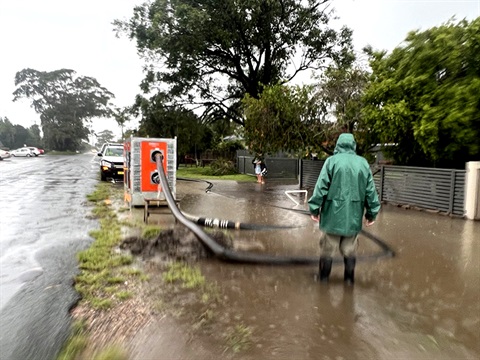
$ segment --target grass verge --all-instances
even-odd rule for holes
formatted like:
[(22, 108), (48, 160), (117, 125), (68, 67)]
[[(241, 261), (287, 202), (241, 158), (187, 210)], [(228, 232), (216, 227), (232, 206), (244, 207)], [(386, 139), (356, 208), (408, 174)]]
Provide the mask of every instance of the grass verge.
[[(129, 299), (134, 296), (126, 284), (135, 279), (142, 281), (148, 279), (141, 270), (131, 267), (133, 260), (131, 255), (122, 254), (117, 248), (122, 239), (122, 230), (123, 222), (120, 222), (112, 205), (112, 199), (119, 198), (117, 193), (110, 183), (99, 183), (93, 193), (87, 195), (87, 200), (94, 205), (92, 212), (93, 217), (99, 219), (100, 227), (89, 234), (94, 240), (89, 248), (78, 253), (77, 256), (80, 272), (75, 278), (75, 288), (82, 297), (79, 305), (95, 310), (106, 310)], [(70, 338), (65, 344), (57, 359), (66, 360), (81, 359), (81, 354), (89, 344), (89, 336), (86, 324), (82, 320), (73, 323)], [(94, 356), (95, 359), (127, 359), (119, 348), (109, 347)]]
[[(58, 358), (63, 360), (104, 359), (127, 359), (126, 355), (109, 334), (96, 341), (98, 335), (91, 326), (93, 322), (100, 325), (101, 331), (106, 332), (103, 324), (108, 323), (115, 328), (119, 324), (128, 323), (127, 319), (137, 318), (130, 313), (139, 298), (148, 303), (150, 308), (164, 314), (168, 312), (175, 316), (180, 316), (190, 320), (193, 332), (200, 331), (216, 336), (226, 351), (239, 352), (248, 349), (251, 343), (252, 330), (242, 323), (234, 325), (232, 323), (225, 333), (224, 320), (224, 297), (218, 284), (207, 282), (199, 267), (184, 262), (174, 261), (161, 265), (159, 273), (151, 273), (152, 279), (161, 280), (149, 282), (149, 287), (139, 286), (139, 282), (150, 280), (150, 275), (146, 275), (142, 270), (131, 266), (134, 259), (118, 250), (118, 246), (122, 239), (122, 228), (129, 225), (117, 217), (119, 193), (110, 183), (100, 182), (93, 193), (88, 195), (89, 202), (93, 204), (92, 214), (99, 219), (100, 227), (89, 234), (95, 239), (90, 248), (77, 254), (81, 271), (75, 279), (75, 288), (83, 297), (77, 308), (80, 322), (75, 322), (70, 337)], [(129, 224), (143, 229), (142, 239), (156, 238), (161, 228), (141, 224)], [(131, 307), (128, 312), (125, 316), (126, 307)], [(149, 294), (148, 299), (142, 297)], [(121, 336), (129, 337), (121, 332)]]
[(225, 336), (228, 348), (224, 350), (228, 350), (229, 347), (234, 353), (237, 353), (246, 350), (251, 346), (251, 342), (252, 332), (251, 328), (242, 324), (238, 324), (228, 330)]
[(221, 180), (232, 180), (242, 182), (256, 182), (256, 177), (244, 174), (223, 175), (219, 176), (213, 175), (212, 169), (208, 166), (203, 167), (180, 167), (177, 171), (177, 177), (180, 177), (192, 179), (212, 180), (216, 179)]

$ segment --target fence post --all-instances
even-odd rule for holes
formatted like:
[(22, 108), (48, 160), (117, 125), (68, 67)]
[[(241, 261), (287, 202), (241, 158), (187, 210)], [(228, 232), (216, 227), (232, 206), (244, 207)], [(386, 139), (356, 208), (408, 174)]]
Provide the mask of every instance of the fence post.
[(383, 200), (383, 196), (384, 178), (384, 165), (381, 165), (380, 178), (380, 192), (379, 197), (380, 197), (379, 201), (382, 202)]
[(451, 215), (453, 214), (454, 201), (455, 187), (456, 171), (451, 169), (450, 191), (449, 202), (449, 207), (448, 214)]
[(299, 169), (300, 185), (300, 189), (303, 189), (303, 159), (299, 159)]

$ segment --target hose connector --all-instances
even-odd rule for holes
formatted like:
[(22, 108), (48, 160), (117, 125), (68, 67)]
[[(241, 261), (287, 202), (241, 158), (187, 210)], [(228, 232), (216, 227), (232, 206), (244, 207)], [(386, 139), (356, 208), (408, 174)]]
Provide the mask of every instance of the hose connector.
[(163, 154), (160, 150), (156, 149), (152, 151), (151, 156), (151, 160), (154, 162), (158, 161), (157, 160), (157, 156), (160, 156), (160, 159), (163, 163)]
[(160, 184), (160, 176), (158, 172), (159, 171), (154, 171), (153, 173), (152, 171), (151, 178), (151, 182), (155, 184)]

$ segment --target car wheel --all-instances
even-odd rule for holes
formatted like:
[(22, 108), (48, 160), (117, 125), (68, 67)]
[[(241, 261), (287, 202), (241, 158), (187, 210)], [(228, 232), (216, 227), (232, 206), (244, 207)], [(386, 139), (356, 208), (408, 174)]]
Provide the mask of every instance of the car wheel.
[(101, 177), (101, 181), (106, 181), (107, 180), (106, 175), (102, 172), (100, 173)]
[(25, 155), (28, 157), (31, 157), (31, 155), (29, 154)]

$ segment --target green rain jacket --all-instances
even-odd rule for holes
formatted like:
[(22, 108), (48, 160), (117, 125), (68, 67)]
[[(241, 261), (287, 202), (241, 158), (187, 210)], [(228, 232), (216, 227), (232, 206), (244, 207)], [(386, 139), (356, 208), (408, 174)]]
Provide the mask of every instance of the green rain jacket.
[(356, 143), (352, 134), (343, 133), (339, 136), (333, 156), (328, 157), (325, 162), (318, 179), (312, 196), (308, 201), (310, 213), (314, 215), (320, 214), (320, 229), (325, 232), (343, 236), (354, 236), (361, 230), (364, 211), (366, 220), (375, 220), (380, 208), (380, 204), (369, 165), (365, 158), (356, 155)]

